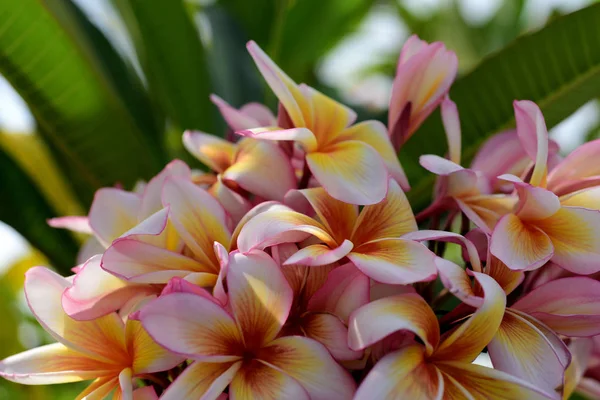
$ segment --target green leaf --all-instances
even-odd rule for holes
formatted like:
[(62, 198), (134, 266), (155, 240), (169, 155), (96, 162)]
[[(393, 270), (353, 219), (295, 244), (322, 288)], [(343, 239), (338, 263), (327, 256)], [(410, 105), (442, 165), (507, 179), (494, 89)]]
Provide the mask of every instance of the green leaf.
[[(82, 15), (70, 1), (21, 0), (0, 2), (0, 15), (5, 16), (0, 22), (0, 71), (25, 100), (40, 126), (39, 132), (54, 153), (61, 166), (77, 189), (77, 194), (85, 203), (89, 203), (95, 190), (99, 187), (121, 183), (127, 186), (133, 185), (139, 178), (148, 178), (160, 170), (164, 158), (156, 140), (158, 134), (150, 132), (152, 124), (142, 123), (141, 112), (134, 118), (130, 98), (122, 97), (125, 88), (120, 87), (123, 81), (114, 81), (113, 77), (130, 73), (104, 38)], [(139, 92), (141, 85), (129, 85), (130, 89)], [(101, 48), (94, 47), (102, 37), (104, 42)], [(143, 110), (147, 118), (153, 113)]]
[(75, 258), (78, 250), (78, 246), (74, 239), (67, 231), (54, 229), (47, 225), (46, 220), (56, 216), (52, 208), (27, 174), (4, 151), (0, 150), (0, 196), (2, 203), (0, 210), (0, 220), (10, 225), (34, 246), (45, 254), (56, 268), (63, 273), (67, 273), (75, 264)]
[(214, 125), (214, 107), (210, 102), (211, 85), (202, 44), (198, 32), (181, 0), (154, 0), (150, 6), (145, 0), (126, 0), (114, 2), (126, 20), (128, 28), (136, 46), (136, 50), (153, 96), (163, 107), (171, 123), (181, 131), (185, 129), (199, 129), (211, 132)]
[[(594, 4), (577, 12), (558, 18), (539, 31), (522, 36), (497, 53), (487, 58), (469, 74), (457, 80), (450, 92), (450, 96), (457, 104), (460, 115), (462, 129), (463, 165), (468, 166), (482, 143), (493, 134), (514, 126), (513, 100), (529, 99), (537, 103), (542, 111), (549, 129), (567, 117), (588, 101), (596, 97), (600, 91), (600, 37), (600, 4)], [(446, 151), (446, 142), (439, 114), (437, 111), (402, 148), (400, 156), (413, 187), (407, 195), (416, 211), (426, 206), (431, 196), (435, 177), (417, 164), (420, 155), (429, 153), (443, 155)]]

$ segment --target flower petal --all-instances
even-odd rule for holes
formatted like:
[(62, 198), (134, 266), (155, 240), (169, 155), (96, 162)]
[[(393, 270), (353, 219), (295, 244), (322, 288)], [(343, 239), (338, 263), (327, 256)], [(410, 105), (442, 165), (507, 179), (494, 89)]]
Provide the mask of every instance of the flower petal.
[(312, 400), (351, 399), (354, 393), (356, 385), (350, 375), (333, 359), (324, 346), (311, 339), (297, 336), (279, 338), (271, 342), (260, 351), (257, 358), (290, 376), (301, 384)]
[(320, 312), (328, 312), (340, 318), (345, 322), (347, 322), (352, 312), (369, 302), (370, 283), (368, 277), (362, 273), (352, 263), (348, 263), (332, 270), (327, 276), (326, 280), (310, 298), (307, 308), (308, 310)]
[(184, 180), (191, 181), (192, 177), (190, 168), (185, 162), (176, 159), (170, 162), (160, 173), (150, 180), (144, 188), (142, 196), (142, 203), (138, 212), (138, 220), (143, 220), (162, 209), (163, 205), (161, 197), (165, 181), (172, 177), (177, 177)]
[(288, 375), (257, 360), (253, 360), (249, 364), (241, 368), (232, 381), (229, 390), (232, 400), (248, 400), (261, 399), (268, 400), (287, 399), (310, 400), (308, 394), (299, 383)]
[(229, 243), (231, 235), (227, 227), (227, 216), (222, 206), (209, 194), (189, 181), (172, 177), (165, 182), (163, 190), (163, 202), (170, 207), (170, 219), (181, 237), (197, 258), (205, 265), (213, 265), (215, 272), (218, 272), (218, 262), (213, 250), (214, 241), (224, 244)]
[(196, 361), (188, 366), (169, 386), (165, 392), (161, 395), (161, 400), (201, 399), (204, 400), (217, 400), (233, 379), (242, 366), (242, 362), (230, 363), (217, 363)]
[(485, 273), (495, 279), (504, 290), (507, 295), (513, 292), (523, 281), (525, 277), (525, 273), (521, 271), (514, 271), (510, 269), (498, 259), (490, 254), (485, 269)]
[[(548, 392), (543, 389), (538, 388), (530, 383), (516, 377), (494, 369), (468, 363), (458, 362), (435, 363), (444, 375), (446, 386), (450, 386), (454, 382), (458, 383), (473, 399), (511, 400), (516, 399), (543, 400), (552, 399), (557, 400), (561, 397), (555, 392)], [(459, 395), (448, 396), (448, 400), (463, 400), (466, 396), (464, 392)], [(449, 393), (451, 389), (447, 387), (445, 394)], [(449, 375), (453, 380), (446, 380)], [(460, 393), (455, 390), (454, 393)]]
[(445, 288), (449, 290), (452, 294), (458, 298), (463, 302), (473, 307), (479, 307), (483, 304), (483, 299), (474, 293), (471, 282), (465, 270), (449, 260), (437, 257), (436, 262), (440, 278)]
[(357, 246), (367, 242), (379, 239), (396, 238), (410, 232), (417, 231), (417, 224), (410, 205), (403, 191), (395, 181), (390, 179), (387, 193), (383, 201), (377, 204), (365, 206), (361, 212), (355, 224), (351, 239), (353, 243)]
[(302, 328), (306, 336), (323, 344), (335, 359), (340, 361), (355, 360), (362, 358), (363, 352), (350, 349), (347, 342), (348, 330), (346, 326), (337, 316), (325, 313), (310, 313), (302, 318)]
[(552, 261), (565, 269), (578, 274), (586, 275), (600, 271), (600, 211), (573, 207), (562, 207), (557, 213), (546, 219), (536, 222), (537, 226), (545, 232), (551, 240), (554, 247), (554, 253)]
[(72, 285), (63, 292), (62, 299), (62, 305), (65, 312), (71, 317), (78, 320), (92, 320), (118, 310), (128, 301), (137, 295), (156, 293), (154, 288), (138, 285), (133, 285), (109, 273), (101, 268), (101, 255), (96, 255), (86, 262), (74, 277)]
[(125, 362), (127, 354), (126, 350), (123, 323), (116, 313), (112, 313), (92, 321), (76, 321), (67, 316), (62, 307), (61, 298), (63, 293), (70, 285), (69, 281), (55, 273), (43, 267), (32, 267), (26, 274), (24, 288), (29, 307), (40, 324), (55, 338), (69, 348), (76, 350), (102, 361), (112, 363)]
[(507, 309), (501, 324), (493, 339), (487, 346), (490, 357), (495, 368), (527, 381), (538, 387), (555, 389), (563, 384), (564, 372), (570, 360), (569, 351), (560, 338), (548, 328), (526, 315)]
[(209, 188), (208, 192), (216, 198), (223, 207), (227, 213), (231, 216), (233, 224), (236, 225), (252, 207), (250, 202), (245, 198), (225, 185), (223, 182), (221, 175), (217, 175), (217, 181)]
[(594, 140), (580, 146), (572, 152), (560, 163), (552, 170), (548, 177), (548, 189), (560, 196), (576, 190), (598, 185), (600, 178), (600, 169), (597, 162), (596, 162), (600, 153), (600, 140)]
[(105, 375), (118, 375), (119, 369), (118, 365), (107, 364), (70, 349), (60, 343), (56, 343), (35, 348), (9, 357), (0, 362), (0, 376), (8, 380), (22, 384), (39, 385), (73, 382), (92, 379)]
[(133, 227), (139, 222), (137, 217), (141, 204), (141, 199), (139, 195), (114, 188), (103, 188), (96, 191), (89, 213), (89, 225), (96, 235), (102, 244), (106, 247), (115, 239)]
[(435, 174), (442, 176), (446, 176), (459, 171), (466, 170), (462, 166), (452, 161), (439, 156), (431, 154), (419, 156), (419, 162), (422, 167)]
[(530, 181), (531, 185), (538, 186), (545, 180), (547, 172), (548, 146), (548, 134), (543, 116), (540, 109), (534, 102), (527, 100), (515, 101), (513, 103), (515, 115), (517, 133), (524, 149), (531, 159), (535, 161), (535, 166)]
[(387, 133), (387, 129), (380, 121), (370, 120), (353, 125), (342, 132), (337, 140), (354, 140), (363, 142), (374, 148), (381, 156), (389, 173), (404, 190), (409, 190), (410, 188), (406, 175), (401, 165)]
[(557, 212), (561, 206), (559, 198), (553, 193), (545, 189), (518, 182), (513, 182), (519, 196), (519, 200), (515, 214), (524, 220), (530, 221), (543, 219), (551, 216)]
[(553, 257), (555, 250), (553, 243), (544, 230), (537, 227), (538, 220), (536, 226), (524, 222), (517, 216), (513, 214), (508, 214), (501, 218), (496, 225), (491, 235), (490, 250), (492, 254), (500, 260), (508, 267), (513, 270), (521, 271), (526, 270), (533, 270), (539, 268)]
[(283, 243), (294, 243), (302, 241), (312, 235), (316, 236), (327, 244), (333, 247), (337, 247), (336, 243), (321, 224), (309, 217), (300, 213), (294, 211), (287, 207), (279, 205), (269, 210), (257, 214), (244, 224), (239, 234), (237, 242), (238, 249), (244, 253), (248, 252), (254, 249), (263, 249), (267, 247)]
[(300, 90), (310, 102), (312, 109), (312, 123), (306, 126), (315, 134), (318, 144), (323, 145), (334, 140), (336, 141), (340, 140), (338, 134), (345, 128), (352, 124), (356, 119), (357, 115), (353, 110), (325, 95), (313, 88), (304, 84), (300, 84)]
[(174, 352), (199, 360), (209, 360), (213, 362), (224, 362), (237, 360), (242, 338), (233, 318), (215, 302), (198, 295), (189, 293), (173, 293), (158, 298), (147, 304), (139, 313), (139, 319), (146, 330), (153, 339), (162, 346)]
[(441, 114), (444, 127), (448, 142), (448, 149), (449, 159), (456, 164), (460, 164), (461, 156), (461, 131), (459, 115), (456, 104), (447, 96), (441, 101)]
[(317, 150), (317, 141), (314, 133), (306, 128), (298, 128), (282, 129), (275, 127), (260, 127), (262, 128), (257, 128), (240, 131), (237, 131), (236, 134), (257, 139), (265, 140), (288, 141), (298, 142), (306, 152)]
[(275, 125), (275, 118), (267, 107), (257, 103), (250, 103), (239, 109), (236, 109), (215, 94), (211, 94), (210, 97), (211, 101), (218, 107), (221, 114), (229, 127), (234, 131), (254, 128), (267, 125)]
[(286, 202), (293, 202), (298, 194), (302, 194), (315, 212), (319, 222), (324, 226), (327, 231), (334, 239), (338, 243), (342, 243), (345, 239), (349, 239), (358, 217), (358, 208), (354, 205), (343, 202), (332, 197), (322, 188), (313, 188), (290, 192), (286, 197)]
[(426, 363), (423, 348), (419, 345), (410, 345), (387, 355), (378, 362), (363, 381), (357, 391), (355, 400), (422, 399), (432, 399), (441, 400), (444, 388), (444, 384), (440, 373), (435, 366)]
[(129, 319), (126, 323), (126, 338), (131, 356), (133, 361), (132, 368), (134, 374), (153, 373), (168, 370), (185, 361), (185, 357), (173, 353), (156, 343), (150, 336), (143, 327), (141, 322)]
[[(227, 181), (233, 181), (246, 190), (265, 199), (282, 201), (288, 190), (295, 189), (297, 184), (295, 174), (288, 158), (276, 143), (248, 138), (243, 138), (238, 144), (238, 149), (236, 153), (233, 165), (223, 173), (222, 178)], [(274, 186), (273, 182), (278, 182)]]
[(67, 216), (63, 217), (53, 218), (47, 220), (48, 225), (55, 228), (62, 228), (70, 230), (76, 232), (86, 234), (93, 234), (94, 232), (90, 226), (88, 217), (84, 216)]
[(254, 60), (260, 72), (278, 99), (283, 105), (292, 122), (298, 127), (310, 126), (312, 120), (310, 104), (293, 80), (282, 71), (253, 40), (247, 43), (247, 49)]
[(407, 284), (434, 279), (437, 273), (435, 262), (435, 255), (422, 244), (414, 241), (399, 239), (383, 239), (366, 243), (356, 248), (346, 256), (366, 275), (379, 282), (393, 284)]
[(289, 265), (294, 264), (310, 266), (321, 266), (331, 264), (342, 259), (352, 251), (353, 247), (353, 243), (348, 240), (344, 240), (342, 244), (336, 248), (332, 249), (322, 244), (310, 245), (299, 250), (295, 254), (288, 258), (284, 265)]
[(568, 336), (591, 336), (600, 334), (600, 282), (594, 279), (583, 277), (569, 277), (551, 281), (536, 288), (521, 298), (514, 304), (513, 308), (531, 315), (547, 325), (557, 333)]
[(440, 332), (436, 316), (428, 304), (418, 294), (406, 294), (387, 297), (380, 299), (363, 306), (350, 315), (348, 342), (351, 349), (360, 350), (370, 346), (397, 331), (406, 330), (411, 332), (418, 336), (425, 344), (427, 355), (431, 354), (437, 346), (440, 338)]
[(306, 161), (313, 175), (328, 193), (333, 197), (346, 203), (366, 205), (377, 203), (384, 199), (387, 189), (388, 173), (381, 157), (374, 148), (360, 141), (344, 141), (329, 146), (317, 152), (312, 152), (306, 155)]
[(217, 272), (212, 264), (203, 264), (189, 257), (133, 239), (124, 238), (116, 240), (106, 251), (102, 259), (102, 267), (111, 273), (133, 282), (154, 283), (167, 283), (172, 276), (185, 276), (191, 272), (209, 272), (213, 273)]
[(233, 314), (244, 337), (244, 342), (247, 347), (252, 348), (266, 344), (275, 338), (287, 319), (293, 299), (293, 292), (285, 277), (278, 266), (271, 257), (261, 251), (254, 251), (246, 254), (235, 252), (230, 254), (227, 278), (227, 284), (229, 292), (229, 300)]
[(484, 295), (482, 304), (473, 315), (447, 336), (443, 340), (433, 355), (434, 360), (447, 361), (451, 361), (472, 362), (492, 339), (501, 323), (504, 314), (506, 302), (506, 297), (504, 292), (500, 286), (490, 277), (482, 273), (472, 272), (476, 279), (483, 289)]
[(232, 164), (236, 148), (235, 144), (210, 134), (198, 131), (192, 131), (188, 130), (183, 133), (183, 143), (186, 149), (206, 166), (217, 173), (222, 173)]
[(585, 372), (588, 367), (590, 359), (591, 358), (594, 345), (592, 339), (574, 339), (569, 344), (569, 350), (571, 354), (571, 362), (565, 372), (563, 395), (563, 399), (569, 399), (575, 389), (581, 381)]

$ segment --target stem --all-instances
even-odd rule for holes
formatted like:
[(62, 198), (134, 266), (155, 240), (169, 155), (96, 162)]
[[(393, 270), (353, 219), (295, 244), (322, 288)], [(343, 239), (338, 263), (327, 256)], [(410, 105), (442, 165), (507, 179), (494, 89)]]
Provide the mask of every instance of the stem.
[(440, 208), (441, 208), (442, 202), (440, 201), (436, 201), (433, 203), (425, 209), (418, 213), (415, 217), (417, 223), (421, 223), (422, 222), (426, 219), (439, 212)]
[(308, 164), (305, 159), (305, 161), (303, 170), (303, 174), (299, 183), (298, 188), (299, 189), (306, 189), (308, 186), (312, 174), (308, 166)]

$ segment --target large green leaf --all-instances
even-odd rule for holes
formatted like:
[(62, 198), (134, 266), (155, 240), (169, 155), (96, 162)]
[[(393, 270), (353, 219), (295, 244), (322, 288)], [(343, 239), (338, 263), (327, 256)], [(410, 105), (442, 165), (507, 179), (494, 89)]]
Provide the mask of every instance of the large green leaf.
[(4, 151), (0, 150), (0, 198), (2, 202), (0, 209), (0, 220), (10, 225), (22, 235), (35, 247), (44, 253), (58, 270), (65, 273), (74, 266), (78, 245), (67, 231), (54, 229), (47, 225), (46, 220), (55, 216), (55, 212), (29, 177)]
[(210, 132), (214, 125), (214, 107), (209, 100), (211, 86), (203, 48), (199, 34), (182, 0), (155, 0), (150, 4), (143, 0), (125, 0), (114, 2), (123, 15), (136, 46), (136, 50), (153, 96), (164, 108), (169, 119), (176, 129), (201, 129)]
[[(158, 142), (153, 122), (146, 123), (144, 118), (151, 118), (152, 112), (133, 98), (142, 96), (141, 85), (131, 84), (123, 87), (124, 76), (132, 82), (135, 78), (95, 27), (90, 24), (69, 0), (21, 0), (17, 1), (1, 0), (0, 6), (0, 70), (24, 99), (40, 125), (40, 133), (55, 153), (55, 157), (68, 175), (83, 202), (88, 204), (96, 188), (120, 182), (125, 185), (131, 185), (140, 178), (148, 178), (159, 170), (164, 160)], [(126, 89), (137, 92), (128, 97), (122, 95)], [(140, 108), (135, 117), (132, 113), (135, 107)], [(119, 75), (121, 80), (114, 80)]]
[[(468, 165), (483, 142), (493, 134), (502, 130), (514, 127), (513, 100), (528, 99), (537, 103), (543, 112), (548, 128), (553, 127), (600, 93), (600, 26), (600, 4), (595, 4), (584, 9), (556, 19), (539, 31), (522, 36), (500, 51), (487, 58), (469, 74), (457, 80), (450, 92), (450, 96), (458, 105), (462, 127), (463, 165)], [(429, 153), (442, 154), (446, 151), (446, 143), (439, 115), (437, 112), (428, 120), (402, 149), (400, 156), (413, 188), (407, 195), (417, 210), (426, 206), (432, 191), (434, 177), (418, 165), (418, 156)]]

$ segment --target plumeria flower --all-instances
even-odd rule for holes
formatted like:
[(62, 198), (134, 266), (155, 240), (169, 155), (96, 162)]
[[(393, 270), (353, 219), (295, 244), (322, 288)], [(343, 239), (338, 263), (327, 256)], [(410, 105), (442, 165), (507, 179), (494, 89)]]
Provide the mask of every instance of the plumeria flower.
[[(521, 140), (515, 129), (501, 132), (492, 136), (480, 147), (471, 164), (470, 169), (481, 173), (488, 181), (488, 186), (493, 193), (509, 193), (514, 190), (514, 186), (509, 182), (497, 178), (505, 174), (509, 174), (521, 177), (525, 179), (526, 174), (531, 171), (534, 159), (530, 158), (529, 151), (526, 151), (525, 146), (529, 146), (529, 142)], [(558, 143), (549, 138), (548, 155), (548, 165), (550, 170), (558, 165), (562, 160), (559, 154), (559, 147)]]
[[(558, 390), (563, 384), (565, 371), (570, 362), (570, 354), (566, 346), (557, 334), (549, 327), (529, 313), (521, 309), (516, 304), (506, 308), (500, 324), (493, 337), (487, 345), (488, 353), (495, 369), (505, 372), (529, 382), (537, 387)], [(464, 269), (449, 261), (438, 258), (439, 274), (444, 285), (455, 295), (461, 299), (467, 310), (480, 307), (484, 300), (483, 288), (478, 285), (472, 288), (471, 281)], [(499, 277), (501, 282), (507, 285), (504, 290), (507, 295), (515, 288), (515, 273), (497, 261), (486, 265), (486, 271), (492, 278)], [(451, 313), (456, 319), (460, 319), (459, 307)], [(547, 298), (542, 301), (551, 299)]]
[(221, 270), (220, 262), (213, 249), (215, 240), (228, 248), (231, 236), (229, 217), (217, 200), (186, 178), (171, 177), (162, 184), (162, 202), (166, 206), (114, 241), (101, 257), (91, 258), (77, 274), (71, 287), (65, 293), (63, 304), (68, 313), (78, 319), (92, 319), (105, 313), (117, 310), (130, 300), (145, 291), (149, 295), (159, 293), (163, 286), (173, 277), (182, 277), (201, 286), (213, 287)]
[(434, 202), (417, 216), (418, 220), (446, 211), (450, 211), (449, 221), (459, 212), (463, 213), (478, 227), (489, 234), (500, 217), (510, 212), (516, 200), (513, 196), (501, 194), (493, 194), (486, 178), (483, 174), (475, 170), (463, 168), (460, 164), (461, 152), (461, 132), (458, 112), (455, 103), (447, 97), (441, 102), (442, 118), (448, 140), (449, 154), (449, 160), (435, 155), (424, 155), (420, 157), (420, 162), (423, 167), (439, 176), (436, 185)]
[(316, 340), (325, 346), (336, 360), (341, 361), (354, 360), (362, 357), (362, 352), (354, 351), (349, 348), (347, 342), (347, 326), (349, 315), (356, 309), (369, 302), (369, 279), (350, 263), (340, 266), (334, 264), (317, 267), (312, 267), (301, 265), (281, 265), (298, 250), (296, 245), (288, 243), (272, 247), (273, 258), (279, 265), (293, 292), (293, 301), (288, 318), (282, 329), (282, 335), (300, 335)]
[(566, 157), (566, 158), (552, 169), (548, 176), (547, 189), (555, 193), (556, 195), (561, 196), (583, 189), (600, 185), (600, 171), (597, 160), (600, 155), (600, 139), (583, 144), (580, 146)]
[[(75, 321), (65, 314), (61, 305), (62, 292), (71, 285), (68, 280), (47, 269), (40, 267), (34, 267), (27, 272), (25, 280), (25, 292), (30, 309), (40, 324), (56, 339), (57, 343), (41, 346), (7, 358), (0, 362), (0, 376), (18, 383), (35, 385), (74, 382), (88, 380), (95, 380), (76, 399), (101, 399), (114, 391), (114, 399), (134, 399), (133, 379), (151, 379), (151, 373), (172, 369), (183, 361), (183, 357), (170, 352), (154, 342), (142, 327), (141, 322), (130, 320), (125, 322), (114, 312), (92, 321)], [(149, 388), (136, 393), (135, 398), (156, 398), (154, 391)]]
[(446, 49), (445, 45), (439, 41), (429, 44), (419, 39), (416, 35), (412, 35), (405, 43), (400, 54), (393, 85), (388, 117), (389, 134), (397, 151), (411, 136), (440, 103), (449, 90), (452, 83), (456, 77), (458, 61), (455, 53)]
[(519, 101), (514, 104), (519, 136), (531, 138), (534, 131), (537, 142), (536, 161), (529, 183), (525, 183), (515, 176), (505, 175), (501, 178), (514, 183), (519, 199), (514, 211), (502, 217), (493, 230), (490, 247), (492, 254), (514, 270), (535, 270), (550, 260), (564, 269), (581, 274), (589, 274), (600, 271), (600, 211), (563, 204), (555, 194), (544, 188), (546, 182), (547, 170), (548, 138), (544, 120), (541, 112), (535, 104), (529, 101)]
[(332, 197), (322, 188), (312, 188), (299, 191), (290, 195), (301, 194), (310, 204), (316, 214), (316, 219), (283, 206), (263, 212), (250, 219), (241, 230), (237, 243), (240, 251), (244, 253), (282, 243), (302, 241), (312, 236), (322, 242), (304, 247), (288, 259), (284, 264), (296, 264), (312, 266), (327, 265), (347, 257), (362, 272), (376, 281), (393, 284), (406, 284), (434, 279), (436, 275), (434, 255), (422, 244), (401, 237), (418, 229), (406, 196), (396, 182), (390, 179), (388, 192), (384, 200), (378, 204), (365, 206), (359, 213), (357, 206), (339, 201)]
[(295, 142), (305, 153), (305, 174), (300, 186), (307, 187), (309, 178), (311, 174), (330, 195), (339, 200), (355, 204), (374, 204), (380, 202), (385, 196), (389, 172), (405, 189), (409, 188), (407, 179), (389, 140), (385, 126), (377, 121), (367, 121), (352, 125), (357, 116), (353, 111), (306, 85), (298, 85), (290, 78), (253, 42), (249, 42), (248, 49), (263, 76), (281, 103), (280, 126), (245, 130), (237, 133), (259, 139)]
[(88, 216), (70, 216), (50, 219), (48, 222), (52, 227), (65, 228), (73, 231), (93, 235), (82, 247), (77, 259), (80, 265), (94, 255), (102, 253), (113, 241), (143, 221), (162, 208), (161, 198), (162, 186), (168, 177), (180, 177), (186, 179), (191, 179), (191, 172), (189, 167), (183, 162), (179, 160), (173, 160), (160, 173), (144, 185), (139, 185), (134, 192), (130, 192), (117, 188), (103, 188), (96, 191)]
[(313, 340), (298, 336), (278, 336), (288, 317), (293, 299), (293, 292), (277, 264), (264, 252), (254, 251), (245, 255), (238, 252), (230, 253), (227, 276), (228, 300), (229, 309), (223, 308), (222, 304), (206, 293), (172, 293), (158, 298), (145, 306), (138, 315), (143, 325), (156, 341), (171, 350), (194, 360), (172, 384), (162, 396), (164, 400), (189, 398), (216, 399), (229, 386), (229, 396), (235, 399), (351, 399), (356, 386), (349, 374), (335, 362), (324, 346)]
[(406, 343), (380, 360), (369, 373), (358, 389), (355, 399), (455, 399), (474, 398), (497, 399), (557, 399), (558, 395), (537, 387), (526, 381), (501, 371), (472, 364), (472, 362), (492, 339), (500, 325), (504, 314), (506, 299), (502, 289), (491, 277), (474, 271), (475, 280), (483, 287), (484, 296), (476, 311), (453, 330), (442, 336), (435, 314), (426, 302), (417, 294), (409, 294), (387, 297), (364, 306), (354, 312), (350, 319), (349, 334), (349, 346), (357, 350), (367, 348), (393, 333), (403, 331), (414, 334), (419, 340)]

